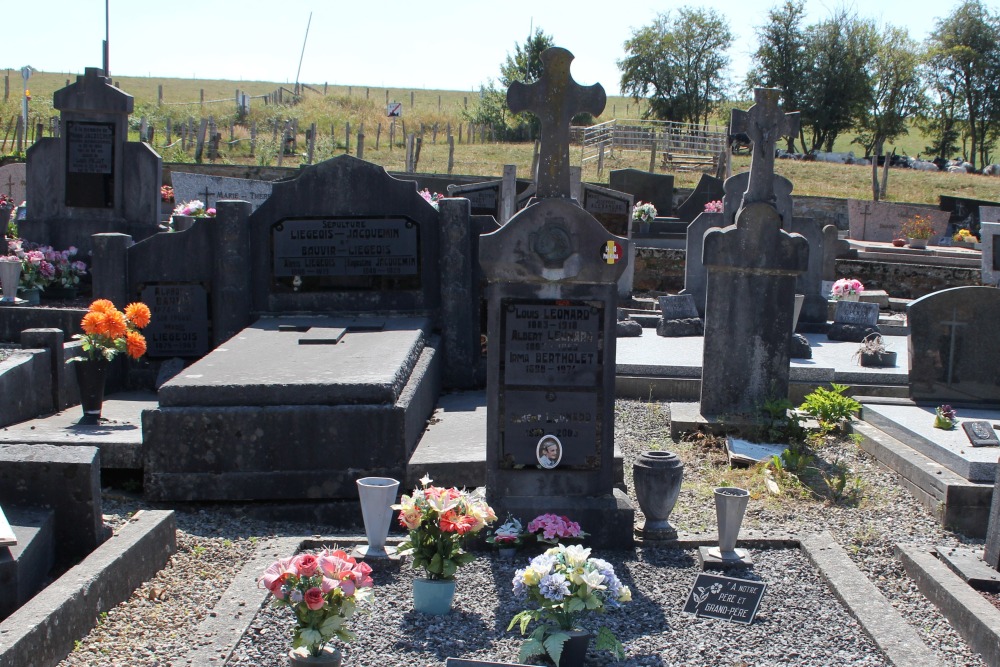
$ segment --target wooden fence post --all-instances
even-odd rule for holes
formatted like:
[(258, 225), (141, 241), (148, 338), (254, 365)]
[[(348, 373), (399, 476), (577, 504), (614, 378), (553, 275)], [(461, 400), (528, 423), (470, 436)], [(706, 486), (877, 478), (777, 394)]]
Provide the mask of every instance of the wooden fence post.
[(364, 158), (364, 143), (365, 137), (363, 123), (357, 135), (357, 147), (356, 156), (359, 160)]
[(255, 157), (255, 152), (257, 140), (257, 121), (252, 121), (250, 129), (250, 157)]
[(195, 156), (195, 160), (197, 163), (201, 163), (208, 124), (208, 119), (201, 119), (196, 140)]
[(393, 118), (390, 125), (389, 134), (389, 147), (390, 153), (393, 149), (393, 147), (395, 140), (395, 118)]
[(453, 135), (449, 134), (448, 137), (449, 152), (447, 172), (449, 175), (453, 173), (454, 157), (454, 152), (455, 144)]
[(380, 121), (377, 126), (375, 150), (377, 151), (379, 150), (380, 138), (382, 126)]
[(656, 140), (655, 133), (651, 141), (651, 151), (648, 171), (655, 174), (656, 170), (657, 139)]
[(200, 89), (200, 107), (203, 111), (204, 107), (204, 102), (205, 96), (204, 89)]
[(537, 185), (537, 174), (539, 158), (539, 147), (540, 143), (537, 139), (534, 143), (531, 171), (531, 177)]
[(162, 106), (163, 100), (163, 88), (162, 84), (158, 84), (158, 99), (157, 104), (158, 106)]
[(597, 170), (598, 176), (602, 176), (604, 170), (605, 148), (602, 142), (599, 147)]
[(345, 141), (345, 153), (350, 154), (351, 132), (351, 126), (349, 120), (346, 124)]
[(414, 107), (414, 100), (415, 100), (413, 91), (411, 91), (410, 96), (410, 108), (413, 109)]
[(307, 136), (308, 145), (307, 164), (313, 164), (314, 156), (316, 133), (316, 124), (312, 123), (308, 131), (308, 138)]
[(416, 144), (413, 162), (413, 173), (416, 173), (418, 166), (422, 144), (423, 138), (422, 136), (416, 136)]

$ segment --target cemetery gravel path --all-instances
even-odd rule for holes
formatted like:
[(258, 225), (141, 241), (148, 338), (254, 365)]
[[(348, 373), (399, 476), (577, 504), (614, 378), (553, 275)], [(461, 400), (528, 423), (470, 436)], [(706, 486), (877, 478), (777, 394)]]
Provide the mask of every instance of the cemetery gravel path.
[[(729, 665), (735, 667), (774, 665), (887, 665), (886, 659), (836, 601), (801, 553), (792, 549), (754, 550), (754, 574), (770, 584), (757, 622), (747, 627), (678, 614), (697, 569), (689, 552), (644, 548), (634, 552), (601, 552), (632, 588), (635, 600), (623, 610), (598, 618), (622, 639), (629, 657), (621, 665)], [(820, 463), (838, 462), (850, 470), (848, 487), (861, 493), (835, 503), (792, 486), (779, 498), (767, 496), (760, 478), (746, 480), (753, 494), (743, 527), (783, 533), (830, 532), (851, 558), (946, 665), (977, 667), (984, 665), (906, 575), (891, 549), (900, 542), (940, 545), (982, 544), (943, 530), (890, 474), (845, 438), (819, 450)], [(188, 665), (184, 652), (197, 641), (198, 627), (262, 538), (287, 535), (337, 535), (327, 527), (252, 520), (235, 507), (178, 510), (178, 550), (166, 567), (125, 602), (98, 619), (98, 625), (60, 665), (138, 665), (162, 667)], [(460, 571), (454, 612), (444, 617), (426, 617), (409, 610), (409, 567), (376, 576), (376, 605), (351, 623), (360, 637), (346, 649), (345, 665), (442, 665), (447, 656), (513, 662), (521, 639), (505, 627), (516, 610), (508, 588), (516, 565), (484, 557)], [(626, 478), (631, 492), (631, 463), (642, 450), (660, 448), (677, 452), (685, 464), (685, 484), (670, 521), (682, 532), (712, 531), (716, 525), (710, 490), (728, 475), (723, 454), (707, 442), (671, 442), (667, 404), (619, 399), (616, 403), (616, 440), (625, 458)], [(267, 606), (259, 613), (227, 665), (285, 666), (291, 624), (287, 610)], [(125, 493), (107, 490), (103, 501), (107, 524), (118, 527), (132, 513), (150, 505)], [(587, 665), (613, 664), (609, 653), (590, 651)]]

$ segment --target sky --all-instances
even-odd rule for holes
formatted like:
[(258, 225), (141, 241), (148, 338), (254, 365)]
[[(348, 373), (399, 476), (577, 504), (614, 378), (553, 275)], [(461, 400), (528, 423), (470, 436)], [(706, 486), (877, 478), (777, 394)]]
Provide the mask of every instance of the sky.
[[(173, 0), (157, 3), (128, 0), (47, 0), (44, 19), (32, 23), (32, 29), (6, 30), (0, 46), (0, 68), (19, 68), (27, 64), (42, 71), (82, 74), (86, 66), (102, 66), (101, 45), (105, 35), (105, 3), (110, 7), (110, 68), (112, 75), (295, 82), (301, 56), (301, 83), (471, 91), (498, 75), (500, 62), (528, 37), (533, 25), (552, 35), (556, 44), (574, 53), (573, 78), (581, 84), (601, 83), (610, 95), (619, 94), (620, 73), (615, 63), (624, 57), (623, 43), (641, 26), (649, 24), (657, 14), (685, 4), (636, 0), (602, 2), (551, 0), (482, 2), (478, 0), (383, 0), (377, 3), (306, 0)], [(833, 10), (846, 6), (865, 17), (907, 28), (911, 37), (921, 42), (933, 28), (960, 0), (884, 0), (859, 4), (836, 0), (806, 0), (806, 25), (828, 18)], [(735, 40), (731, 52), (731, 77), (741, 83), (756, 47), (756, 30), (766, 22), (767, 12), (783, 0), (701, 0), (688, 5), (713, 9), (728, 17)]]

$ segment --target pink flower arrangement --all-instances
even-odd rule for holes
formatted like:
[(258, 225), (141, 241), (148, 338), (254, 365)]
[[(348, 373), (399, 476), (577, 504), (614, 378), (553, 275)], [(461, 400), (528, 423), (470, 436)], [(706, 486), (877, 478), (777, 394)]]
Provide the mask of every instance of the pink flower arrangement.
[(563, 539), (574, 539), (581, 540), (589, 535), (583, 531), (578, 523), (571, 520), (567, 517), (553, 514), (543, 514), (532, 520), (527, 527), (527, 533), (536, 535), (537, 541), (556, 544)]
[(724, 212), (724, 205), (722, 200), (716, 200), (714, 201), (710, 201), (705, 204), (704, 212), (711, 213), (720, 213)]
[(444, 198), (444, 195), (437, 193), (432, 193), (426, 188), (418, 192), (435, 210), (439, 210), (439, 201)]
[(862, 293), (865, 289), (863, 284), (858, 279), (839, 279), (833, 284), (832, 291), (832, 295), (834, 299), (838, 299), (848, 295), (854, 295)]
[(176, 205), (173, 212), (176, 215), (181, 215), (197, 217), (216, 217), (216, 209), (213, 207), (206, 207), (205, 203), (198, 200), (193, 200)]
[(297, 622), (292, 645), (297, 652), (318, 657), (327, 643), (335, 637), (345, 642), (353, 640), (355, 636), (343, 626), (353, 615), (358, 604), (370, 600), (373, 584), (370, 565), (358, 562), (344, 551), (328, 549), (318, 554), (304, 553), (276, 561), (269, 566), (258, 580), (258, 585), (271, 591), (276, 606), (289, 606), (295, 614)]

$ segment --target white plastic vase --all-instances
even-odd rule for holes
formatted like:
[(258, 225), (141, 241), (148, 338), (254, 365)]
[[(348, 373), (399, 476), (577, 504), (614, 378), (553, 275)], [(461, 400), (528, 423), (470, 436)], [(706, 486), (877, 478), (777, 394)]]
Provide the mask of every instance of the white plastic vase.
[(2, 297), (1, 301), (9, 303), (16, 301), (16, 297), (17, 289), (22, 268), (20, 261), (0, 261), (0, 288), (2, 288)]
[(714, 489), (719, 535), (719, 548), (710, 550), (710, 554), (724, 561), (729, 560), (738, 560), (743, 557), (735, 548), (742, 521), (748, 504), (749, 494), (747, 490), (733, 487), (722, 487)]
[(358, 548), (358, 552), (364, 557), (384, 558), (389, 556), (390, 552), (395, 552), (395, 547), (386, 548), (386, 541), (392, 516), (391, 505), (395, 502), (399, 484), (398, 480), (385, 477), (365, 477), (357, 480), (357, 483), (368, 544)]

